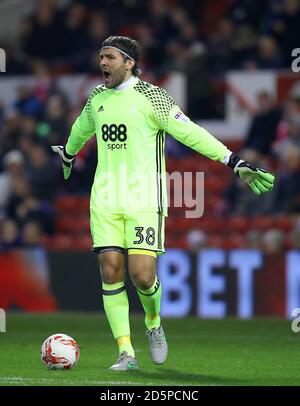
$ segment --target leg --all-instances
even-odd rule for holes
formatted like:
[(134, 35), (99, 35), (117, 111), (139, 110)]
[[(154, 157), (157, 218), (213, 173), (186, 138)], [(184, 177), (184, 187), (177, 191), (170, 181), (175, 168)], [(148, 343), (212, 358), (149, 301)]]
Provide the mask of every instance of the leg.
[(104, 284), (112, 284), (124, 281), (124, 256), (122, 252), (114, 250), (105, 251), (98, 253), (98, 261), (100, 268), (101, 277)]
[(150, 347), (150, 352), (153, 362), (157, 364), (161, 364), (166, 360), (168, 349), (165, 336), (161, 324), (160, 314), (161, 292), (161, 286), (156, 274), (156, 254), (148, 250), (137, 250), (131, 249), (128, 251), (129, 257), (129, 272), (132, 280), (137, 289), (138, 294), (146, 314), (145, 321)]
[(130, 369), (136, 369), (134, 366), (134, 352), (130, 338), (129, 313), (129, 308), (127, 295), (124, 284), (124, 253), (113, 250), (103, 252), (98, 255), (98, 260), (102, 279), (103, 295), (103, 301), (104, 309), (114, 337), (117, 341), (120, 355), (126, 353), (127, 357), (122, 356), (122, 360), (121, 364), (119, 359), (112, 369), (123, 370), (127, 370), (128, 358), (130, 362)]
[(156, 254), (146, 250), (142, 251), (145, 254), (140, 254), (141, 250), (134, 250), (132, 249), (128, 251), (129, 256), (128, 258), (129, 272), (132, 282), (136, 286), (138, 294), (146, 314), (145, 323), (148, 330), (159, 327), (160, 325), (160, 313), (161, 287), (156, 275)]
[(164, 216), (155, 212), (137, 212), (129, 215), (125, 216), (125, 239), (128, 250), (129, 258), (129, 272), (132, 280), (138, 291), (139, 296), (146, 314), (145, 324), (148, 330), (159, 327), (160, 325), (160, 310), (161, 290), (160, 283), (156, 276), (156, 258), (158, 252), (164, 252)]

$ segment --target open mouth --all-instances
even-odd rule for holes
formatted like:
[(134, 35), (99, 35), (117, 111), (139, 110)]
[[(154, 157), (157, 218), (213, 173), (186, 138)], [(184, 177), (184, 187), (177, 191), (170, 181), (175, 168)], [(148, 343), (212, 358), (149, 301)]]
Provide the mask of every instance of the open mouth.
[(111, 73), (107, 71), (103, 71), (102, 73), (105, 81), (108, 81), (111, 77)]

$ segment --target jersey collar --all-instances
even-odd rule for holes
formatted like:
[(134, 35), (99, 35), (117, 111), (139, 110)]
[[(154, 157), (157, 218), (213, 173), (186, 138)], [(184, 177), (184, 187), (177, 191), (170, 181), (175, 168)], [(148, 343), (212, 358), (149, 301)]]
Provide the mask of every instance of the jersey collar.
[(135, 84), (138, 80), (139, 79), (135, 76), (131, 76), (127, 81), (122, 83), (115, 88), (116, 91), (122, 91), (129, 88), (130, 87)]

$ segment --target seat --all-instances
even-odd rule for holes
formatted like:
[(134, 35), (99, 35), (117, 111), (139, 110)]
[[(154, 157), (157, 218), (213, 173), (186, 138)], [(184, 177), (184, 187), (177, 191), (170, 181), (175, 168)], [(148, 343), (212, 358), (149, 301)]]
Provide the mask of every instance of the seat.
[(51, 249), (54, 250), (72, 250), (73, 248), (72, 238), (68, 235), (64, 234), (56, 234), (53, 238), (51, 244)]
[(75, 231), (77, 225), (78, 219), (77, 221), (77, 216), (73, 216), (61, 214), (56, 218), (56, 230), (60, 233), (71, 233)]
[(78, 204), (79, 198), (71, 195), (65, 195), (58, 197), (54, 202), (54, 207), (58, 212), (63, 213), (73, 214), (78, 212)]
[(90, 234), (86, 233), (82, 233), (73, 237), (72, 241), (73, 243), (73, 248), (74, 250), (83, 251), (91, 251), (92, 249), (92, 240)]
[(222, 236), (214, 234), (210, 234), (208, 238), (208, 247), (211, 248), (221, 248), (223, 247), (223, 243), (224, 239)]
[(89, 216), (85, 215), (86, 216), (81, 216), (77, 217), (76, 222), (76, 223), (74, 226), (74, 231), (78, 233), (89, 233), (90, 229), (90, 220)]
[(204, 181), (205, 192), (209, 192), (216, 195), (220, 196), (224, 190), (228, 185), (228, 184), (227, 180), (222, 177), (217, 176), (211, 173), (207, 176), (205, 176)]
[(79, 197), (77, 201), (77, 208), (80, 213), (80, 214), (85, 215), (83, 214), (89, 213), (90, 201), (90, 196), (81, 196), (83, 197)]
[(273, 219), (273, 226), (274, 228), (278, 228), (285, 232), (289, 231), (293, 228), (294, 222), (290, 217), (286, 216), (280, 216)]
[(208, 194), (207, 192), (204, 197), (204, 215), (209, 214), (215, 211), (220, 200), (220, 197), (213, 194)]
[(243, 234), (234, 232), (233, 233), (229, 233), (223, 240), (223, 242), (222, 247), (225, 249), (234, 249), (243, 248), (245, 245), (245, 240)]
[(244, 233), (247, 231), (248, 227), (248, 221), (246, 217), (230, 217), (226, 222), (226, 228), (231, 231), (235, 231), (240, 233)]
[(271, 228), (272, 226), (272, 218), (268, 217), (264, 217), (258, 216), (259, 217), (255, 217), (249, 221), (249, 229), (256, 229), (261, 230), (263, 231)]

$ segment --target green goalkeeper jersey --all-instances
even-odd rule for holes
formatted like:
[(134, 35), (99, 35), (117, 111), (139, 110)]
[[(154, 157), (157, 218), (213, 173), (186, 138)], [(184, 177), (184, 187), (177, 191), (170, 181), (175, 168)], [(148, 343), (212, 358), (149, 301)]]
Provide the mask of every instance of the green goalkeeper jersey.
[(210, 159), (222, 162), (230, 150), (205, 130), (191, 121), (181, 110), (171, 96), (163, 89), (134, 77), (124, 90), (108, 89), (103, 85), (97, 86), (92, 92), (85, 106), (73, 125), (66, 147), (67, 154), (76, 155), (91, 137), (96, 133), (98, 149), (98, 162), (91, 194), (91, 207), (95, 209), (104, 210), (108, 212), (123, 213), (134, 211), (157, 212), (167, 216), (166, 168), (164, 155), (165, 135), (168, 133), (184, 144)]

